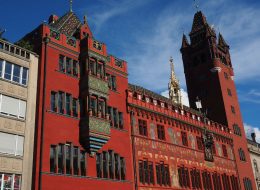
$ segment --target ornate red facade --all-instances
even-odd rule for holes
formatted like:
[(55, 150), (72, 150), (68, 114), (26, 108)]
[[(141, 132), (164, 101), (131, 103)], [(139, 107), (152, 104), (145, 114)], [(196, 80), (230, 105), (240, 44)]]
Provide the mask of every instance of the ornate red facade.
[[(185, 37), (183, 41), (182, 52), (191, 107), (194, 108), (195, 97), (200, 96), (199, 81), (205, 81), (204, 88), (212, 92), (208, 99), (201, 98), (204, 105), (214, 111), (209, 112), (209, 119), (199, 112), (193, 109), (173, 103), (168, 99), (146, 89), (128, 83), (127, 63), (107, 53), (106, 45), (95, 39), (85, 19), (83, 24), (72, 11), (59, 18), (54, 15), (50, 17), (48, 24), (43, 24), (22, 39), (22, 41), (28, 43), (40, 56), (39, 78), (38, 83), (37, 126), (34, 171), (35, 180), (33, 186), (34, 190), (71, 189), (89, 189), (94, 190), (107, 189), (124, 190), (141, 189), (213, 189), (217, 190), (226, 189), (230, 190), (245, 189), (243, 179), (248, 179), (245, 183), (255, 189), (252, 171), (245, 142), (245, 134), (240, 135), (234, 135), (233, 124), (238, 124), (243, 132), (242, 121), (233, 80), (226, 81), (223, 72), (233, 76), (231, 65), (224, 65), (219, 60), (208, 57), (206, 64), (197, 68), (189, 66), (194, 55), (200, 52), (214, 52), (219, 48), (229, 64), (230, 60), (227, 45), (207, 44), (206, 39), (202, 45), (194, 46), (193, 41), (200, 40), (204, 35), (203, 31), (209, 29), (204, 16), (200, 12), (195, 15), (190, 45)], [(232, 92), (235, 98), (230, 100), (228, 96), (223, 94), (227, 86)], [(241, 161), (238, 152), (239, 147), (243, 149), (247, 161)], [(228, 109), (231, 102), (237, 112), (235, 118)], [(214, 43), (216, 39), (215, 35), (206, 37)], [(194, 76), (205, 76), (205, 80)], [(221, 36), (220, 43), (225, 43)], [(222, 68), (222, 72), (210, 72), (217, 71)], [(213, 77), (207, 80), (208, 76)]]

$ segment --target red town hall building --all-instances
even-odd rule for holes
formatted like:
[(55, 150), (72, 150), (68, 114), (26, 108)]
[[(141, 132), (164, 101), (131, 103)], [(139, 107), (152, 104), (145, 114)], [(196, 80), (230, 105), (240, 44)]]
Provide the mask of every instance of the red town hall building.
[[(214, 30), (209, 26), (204, 15), (200, 11), (195, 14), (190, 35), (190, 44), (184, 34), (181, 49), (183, 60), (188, 92), (191, 108), (182, 106), (178, 100), (169, 99), (143, 88), (128, 83), (127, 63), (107, 53), (106, 45), (95, 39), (85, 18), (83, 22), (71, 11), (60, 17), (53, 15), (49, 18), (49, 22), (41, 25), (24, 37), (19, 43), (31, 48), (40, 55), (38, 90), (37, 118), (33, 189), (38, 190), (69, 190), (73, 189), (84, 190), (113, 190), (201, 189), (210, 190), (256, 190), (253, 174), (247, 149), (247, 144), (234, 81), (234, 75), (229, 52), (229, 47), (221, 35), (217, 38)], [(195, 104), (197, 96), (201, 99), (203, 107), (201, 112), (196, 108)], [(178, 84), (170, 97), (178, 95), (179, 89)], [(207, 115), (203, 114), (207, 109)]]

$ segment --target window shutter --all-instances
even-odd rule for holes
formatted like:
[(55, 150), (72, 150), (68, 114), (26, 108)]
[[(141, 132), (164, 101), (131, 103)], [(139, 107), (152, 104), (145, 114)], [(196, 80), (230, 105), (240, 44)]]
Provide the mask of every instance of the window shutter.
[(75, 75), (78, 76), (79, 66), (79, 62), (75, 61), (74, 62), (74, 67)]
[(65, 102), (66, 104), (65, 99), (65, 93), (63, 91), (62, 96), (62, 108), (63, 112), (65, 108)]
[(115, 174), (115, 162), (114, 151), (111, 151), (111, 161), (113, 174)]
[(121, 179), (121, 172), (120, 171), (121, 167), (120, 160), (120, 156), (118, 154), (117, 158), (118, 168), (117, 166), (118, 171), (117, 171), (119, 175), (119, 179)]
[(63, 71), (66, 71), (66, 58), (67, 57), (63, 56), (62, 67), (63, 67)]
[(15, 154), (16, 142), (16, 136), (14, 135), (9, 134), (0, 132), (0, 152), (3, 153), (11, 154)]
[(14, 98), (9, 97), (4, 95), (2, 95), (1, 110), (1, 112), (6, 114), (14, 116), (18, 116), (19, 106), (19, 100)]
[[(124, 181), (126, 178), (126, 163), (124, 158), (122, 158), (122, 162), (123, 166), (122, 165), (123, 169), (123, 173), (124, 172), (122, 176), (124, 176)], [(152, 175), (153, 175), (153, 174), (152, 173)]]
[(24, 137), (20, 136), (16, 136), (17, 138), (17, 144), (16, 151), (16, 155), (23, 156), (23, 151), (24, 141)]
[(76, 111), (79, 116), (80, 113), (80, 109), (79, 100), (77, 98), (76, 103)]
[(54, 155), (55, 162), (55, 166), (54, 171), (57, 172), (58, 164), (58, 147), (56, 144), (55, 149), (55, 157)]
[(74, 157), (74, 147), (72, 143), (71, 143), (70, 147), (71, 145), (70, 152), (70, 161), (71, 171), (74, 171), (73, 161)]
[(19, 117), (24, 118), (25, 118), (26, 114), (26, 102), (21, 100), (19, 101), (20, 105), (19, 112)]
[(77, 157), (78, 169), (78, 173), (82, 172), (81, 171), (80, 167), (81, 169), (81, 162), (80, 161), (81, 157), (80, 152), (80, 148), (77, 148)]
[(107, 151), (105, 155), (106, 157), (106, 173), (109, 174), (109, 161), (110, 157), (109, 159), (109, 153)]
[(104, 174), (103, 167), (103, 154), (101, 152), (100, 157), (100, 171), (102, 178), (103, 176), (103, 172)]
[(72, 110), (73, 106), (73, 100), (72, 95), (69, 96), (70, 106), (70, 115), (71, 115), (73, 108)]
[(54, 108), (57, 109), (58, 107), (58, 94), (59, 93), (55, 92), (55, 104)]

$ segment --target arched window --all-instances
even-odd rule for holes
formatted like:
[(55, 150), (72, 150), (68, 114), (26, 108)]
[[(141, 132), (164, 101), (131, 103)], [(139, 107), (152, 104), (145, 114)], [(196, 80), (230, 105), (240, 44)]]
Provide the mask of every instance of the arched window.
[(245, 154), (243, 150), (242, 149), (241, 147), (238, 151), (239, 151), (239, 156), (241, 161), (246, 161)]
[(255, 171), (255, 173), (258, 173), (259, 172), (257, 162), (254, 158), (253, 162)]
[(241, 136), (242, 135), (240, 127), (236, 124), (234, 124), (233, 127), (234, 134), (237, 134), (235, 135)]
[(243, 181), (245, 190), (253, 190), (251, 180), (248, 178), (244, 178)]

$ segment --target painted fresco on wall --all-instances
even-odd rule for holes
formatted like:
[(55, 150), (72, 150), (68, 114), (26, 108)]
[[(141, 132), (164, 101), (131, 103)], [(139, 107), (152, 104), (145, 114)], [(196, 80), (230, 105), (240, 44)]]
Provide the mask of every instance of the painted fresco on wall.
[(133, 128), (135, 134), (138, 134), (139, 132), (136, 120), (135, 116), (131, 115), (131, 125)]
[[(156, 125), (153, 123), (151, 123), (150, 126), (150, 135), (151, 139), (155, 140), (156, 138)], [(153, 140), (152, 144), (152, 148), (156, 148), (156, 144)]]
[(168, 128), (168, 134), (170, 138), (171, 143), (178, 145), (180, 145), (180, 132), (175, 131), (171, 128)]
[(196, 147), (195, 138), (193, 135), (194, 134), (189, 133), (188, 137), (189, 141), (190, 143), (191, 141), (191, 145), (192, 149), (196, 149), (195, 145)]
[(218, 142), (216, 142), (216, 148), (218, 156), (222, 157), (223, 156), (222, 149)]
[[(163, 161), (170, 164), (170, 166), (175, 164), (180, 165), (184, 165), (192, 167), (203, 168), (207, 168), (213, 171), (223, 172), (230, 173), (231, 175), (236, 173), (236, 169), (234, 161), (223, 158), (217, 157), (214, 158), (214, 162), (208, 162), (204, 160), (204, 153), (176, 145), (167, 144), (160, 142), (156, 142), (152, 140), (148, 140), (136, 137), (135, 140), (135, 145), (138, 157), (141, 158), (148, 158), (154, 160), (158, 162)], [(155, 142), (155, 146), (151, 145)], [(172, 180), (178, 180), (173, 178)]]
[(234, 160), (234, 155), (232, 149), (230, 145), (227, 145), (227, 147), (228, 157), (233, 160)]
[(172, 163), (170, 165), (170, 174), (171, 186), (174, 187), (179, 187), (179, 181), (178, 170), (176, 164)]

